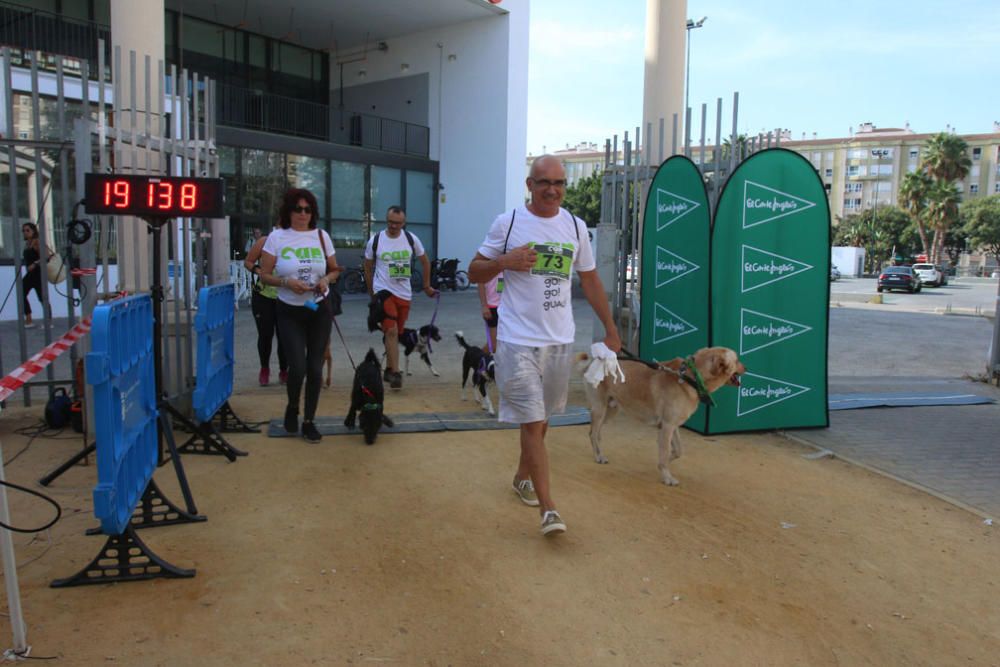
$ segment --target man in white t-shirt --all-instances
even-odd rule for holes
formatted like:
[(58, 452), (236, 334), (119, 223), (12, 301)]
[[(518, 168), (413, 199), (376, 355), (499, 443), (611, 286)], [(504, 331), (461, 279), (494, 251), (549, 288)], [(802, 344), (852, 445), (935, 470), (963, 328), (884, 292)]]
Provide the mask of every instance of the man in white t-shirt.
[(364, 272), (371, 299), (381, 298), (385, 315), (382, 324), (386, 354), (385, 378), (392, 388), (402, 388), (402, 374), (399, 370), (399, 353), (398, 342), (405, 326), (412, 298), (411, 281), (413, 256), (419, 258), (422, 266), (423, 290), (428, 297), (435, 297), (438, 291), (430, 287), (430, 265), (420, 239), (403, 230), (406, 218), (404, 210), (398, 206), (391, 206), (386, 215), (387, 229), (369, 239), (364, 252)]
[(604, 344), (617, 353), (622, 345), (595, 264), (585, 223), (561, 207), (566, 187), (566, 174), (560, 161), (549, 154), (535, 159), (526, 182), (531, 195), (529, 203), (497, 216), (469, 268), (470, 281), (484, 283), (503, 270), (504, 285), (499, 308), (498, 346), (495, 358), (496, 379), (500, 392), (499, 421), (520, 424), (520, 459), (512, 488), (524, 504), (540, 507), (542, 535), (564, 532), (566, 527), (550, 495), (548, 456), (544, 442), (550, 416), (565, 409), (575, 333), (571, 304), (571, 277), (575, 267), (584, 295), (605, 328)]

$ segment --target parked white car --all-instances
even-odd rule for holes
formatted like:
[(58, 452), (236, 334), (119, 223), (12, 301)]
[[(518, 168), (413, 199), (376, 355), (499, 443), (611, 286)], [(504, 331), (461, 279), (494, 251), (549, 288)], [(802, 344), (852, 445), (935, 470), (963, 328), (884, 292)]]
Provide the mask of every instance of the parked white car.
[(911, 267), (919, 276), (923, 284), (929, 286), (939, 287), (946, 283), (946, 279), (943, 273), (938, 267), (933, 264), (925, 263), (916, 263)]

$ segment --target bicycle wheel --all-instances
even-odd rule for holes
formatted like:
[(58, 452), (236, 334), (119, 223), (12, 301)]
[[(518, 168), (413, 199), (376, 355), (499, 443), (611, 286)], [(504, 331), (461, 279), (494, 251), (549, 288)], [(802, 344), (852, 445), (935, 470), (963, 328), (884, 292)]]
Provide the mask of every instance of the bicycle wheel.
[(349, 271), (344, 277), (344, 288), (345, 292), (351, 294), (360, 293), (365, 290), (365, 286), (364, 277), (361, 271), (355, 269)]
[(468, 274), (464, 271), (456, 271), (455, 280), (457, 289), (461, 290), (465, 290), (469, 288), (470, 284), (470, 280)]

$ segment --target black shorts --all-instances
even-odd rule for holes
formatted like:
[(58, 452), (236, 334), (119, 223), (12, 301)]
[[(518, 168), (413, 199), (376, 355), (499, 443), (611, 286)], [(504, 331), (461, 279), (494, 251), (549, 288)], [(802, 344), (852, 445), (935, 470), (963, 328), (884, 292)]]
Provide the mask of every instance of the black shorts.
[(498, 307), (489, 307), (491, 315), (489, 319), (483, 318), (487, 324), (491, 328), (497, 328), (499, 319), (498, 316)]

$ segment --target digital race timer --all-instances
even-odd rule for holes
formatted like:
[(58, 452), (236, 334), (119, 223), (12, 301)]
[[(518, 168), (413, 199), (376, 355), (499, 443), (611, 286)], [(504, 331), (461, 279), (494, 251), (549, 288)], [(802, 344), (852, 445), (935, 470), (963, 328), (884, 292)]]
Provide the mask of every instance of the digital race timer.
[(131, 215), (144, 218), (157, 217), (161, 218), (184, 217), (219, 218), (224, 217), (224, 181), (220, 178), (171, 177), (150, 175), (120, 175), (87, 173), (85, 177), (86, 211), (92, 214), (112, 214)]

